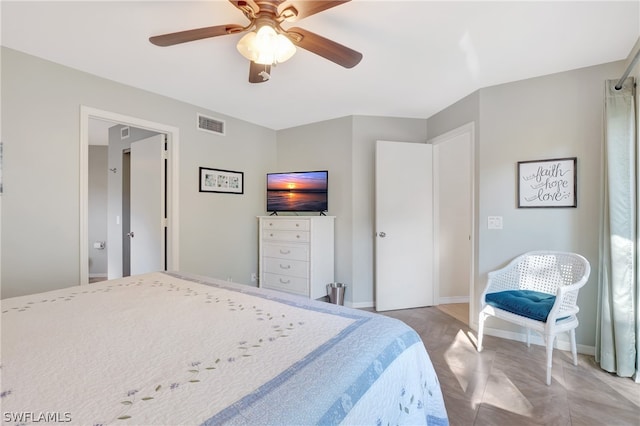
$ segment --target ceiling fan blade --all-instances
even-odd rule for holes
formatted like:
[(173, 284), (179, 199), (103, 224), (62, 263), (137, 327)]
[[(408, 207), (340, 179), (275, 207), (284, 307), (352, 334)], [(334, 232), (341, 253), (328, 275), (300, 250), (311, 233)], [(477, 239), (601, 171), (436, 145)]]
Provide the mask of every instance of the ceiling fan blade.
[(150, 37), (149, 40), (152, 44), (159, 46), (171, 46), (177, 44), (208, 38), (230, 34), (241, 32), (244, 28), (243, 26), (234, 24), (228, 24), (189, 30)]
[[(279, 6), (280, 15), (284, 17), (287, 22), (295, 22), (299, 20), (326, 10), (351, 1), (352, 0), (322, 0), (316, 1), (312, 0), (306, 1), (301, 0), (294, 3), (288, 3), (280, 7)], [(287, 9), (294, 8), (297, 13), (288, 13)]]
[(295, 45), (318, 55), (346, 68), (352, 68), (360, 62), (363, 56), (362, 54), (345, 46), (311, 32), (297, 27), (287, 29), (286, 34)]
[(268, 81), (270, 79), (271, 65), (258, 64), (252, 61), (250, 62), (249, 81), (251, 83), (260, 83)]

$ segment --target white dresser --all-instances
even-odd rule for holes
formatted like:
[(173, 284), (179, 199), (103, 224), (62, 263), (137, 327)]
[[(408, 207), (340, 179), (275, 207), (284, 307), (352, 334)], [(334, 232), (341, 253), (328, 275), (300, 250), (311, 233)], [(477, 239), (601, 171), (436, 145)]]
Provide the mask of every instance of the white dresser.
[(327, 295), (327, 284), (334, 281), (334, 216), (260, 216), (259, 221), (259, 286), (288, 292), (305, 296), (313, 299), (317, 299)]

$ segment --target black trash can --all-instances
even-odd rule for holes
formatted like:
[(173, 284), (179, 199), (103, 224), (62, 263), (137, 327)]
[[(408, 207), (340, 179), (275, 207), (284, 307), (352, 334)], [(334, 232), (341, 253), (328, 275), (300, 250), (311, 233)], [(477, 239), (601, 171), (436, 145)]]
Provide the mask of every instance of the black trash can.
[(344, 305), (344, 298), (345, 290), (346, 286), (342, 283), (335, 282), (327, 284), (328, 295), (330, 303), (340, 305)]

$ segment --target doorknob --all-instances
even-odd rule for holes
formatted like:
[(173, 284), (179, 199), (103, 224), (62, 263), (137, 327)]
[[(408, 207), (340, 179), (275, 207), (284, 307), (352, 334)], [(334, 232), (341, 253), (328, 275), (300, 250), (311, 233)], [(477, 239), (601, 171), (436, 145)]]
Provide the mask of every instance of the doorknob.
[(131, 238), (135, 237), (134, 236), (134, 232), (132, 230), (131, 232), (127, 232), (129, 233), (125, 234)]
[(379, 237), (384, 238), (386, 237), (386, 233), (384, 232), (380, 232), (378, 233)]

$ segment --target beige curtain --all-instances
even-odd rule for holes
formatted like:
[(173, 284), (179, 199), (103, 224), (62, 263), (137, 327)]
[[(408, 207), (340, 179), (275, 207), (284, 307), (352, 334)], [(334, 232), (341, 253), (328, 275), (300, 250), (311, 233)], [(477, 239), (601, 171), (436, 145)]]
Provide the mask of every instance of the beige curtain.
[(637, 138), (634, 105), (634, 78), (627, 78), (620, 90), (615, 90), (616, 80), (607, 81), (605, 92), (605, 137), (603, 149), (603, 162), (604, 196), (601, 232), (598, 315), (596, 342), (596, 360), (604, 370), (626, 377), (632, 377), (640, 383), (639, 365), (640, 355), (640, 317), (638, 309), (640, 291), (638, 276), (638, 251), (637, 200), (638, 196), (637, 181)]

